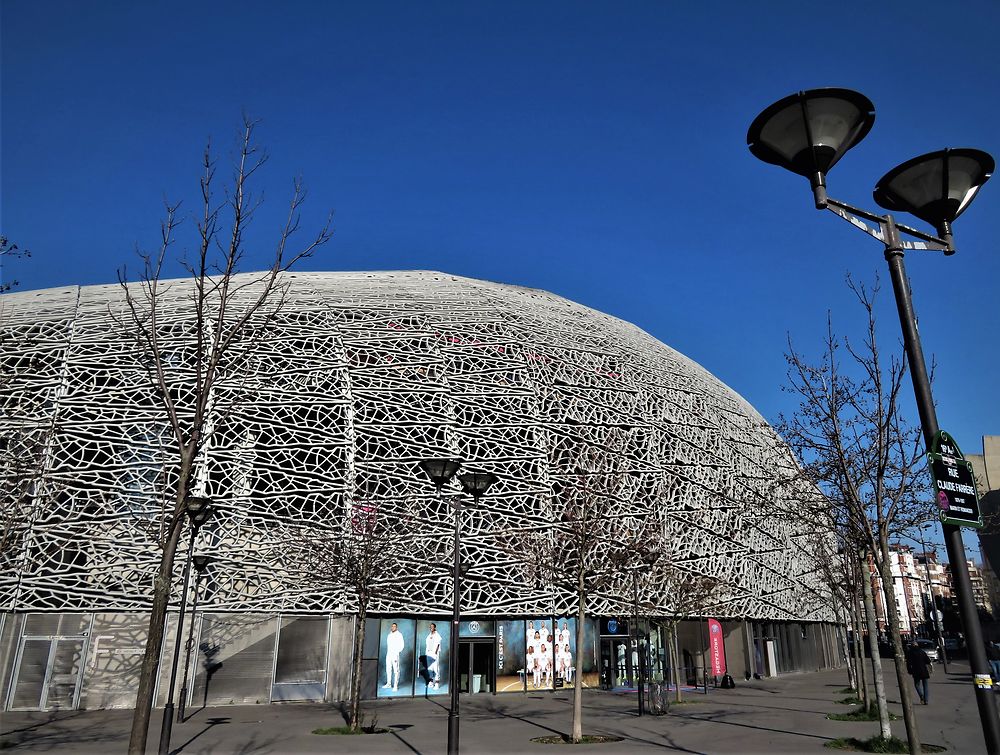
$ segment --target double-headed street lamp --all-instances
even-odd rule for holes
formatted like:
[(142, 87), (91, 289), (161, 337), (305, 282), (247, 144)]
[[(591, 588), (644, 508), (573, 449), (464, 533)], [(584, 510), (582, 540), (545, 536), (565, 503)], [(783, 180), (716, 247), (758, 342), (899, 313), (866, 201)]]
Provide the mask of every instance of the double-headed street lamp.
[(177, 624), (167, 698), (164, 710), (158, 751), (159, 755), (168, 755), (174, 711), (174, 697), (177, 671), (183, 633), (183, 627), (195, 540), (200, 527), (206, 523), (213, 513), (213, 507), (210, 499), (199, 496), (189, 496), (185, 502), (185, 511), (190, 523), (190, 536), (183, 575), (182, 592)]
[[(449, 670), (450, 704), (448, 722), (447, 751), (449, 755), (456, 755), (459, 751), (459, 679), (457, 658), (460, 618), (460, 602), (462, 570), (460, 556), (462, 502), (455, 497), (451, 502), (454, 509), (453, 578), (453, 607), (451, 641), (452, 652)], [(420, 462), (420, 467), (436, 487), (440, 499), (443, 489), (461, 468), (461, 462), (453, 459), (429, 459)], [(463, 491), (478, 503), (481, 498), (498, 479), (494, 473), (475, 471), (457, 475)]]
[[(954, 254), (951, 223), (964, 212), (996, 167), (992, 156), (977, 149), (947, 149), (913, 158), (888, 172), (877, 182), (873, 195), (876, 202), (885, 209), (910, 213), (934, 226), (937, 236), (897, 223), (891, 214), (878, 215), (828, 197), (826, 189), (826, 174), (841, 157), (870, 131), (875, 119), (874, 106), (865, 96), (847, 89), (827, 88), (800, 92), (780, 100), (763, 111), (750, 126), (746, 139), (751, 152), (759, 159), (780, 166), (809, 179), (817, 209), (828, 209), (882, 243), (888, 264), (925, 443), (930, 453), (939, 429), (903, 261), (904, 251), (911, 248)], [(978, 708), (989, 754), (1000, 753), (1000, 730), (993, 693), (987, 684), (990, 672), (974, 600), (959, 526), (943, 522), (944, 538), (955, 579), (955, 590), (968, 643)]]

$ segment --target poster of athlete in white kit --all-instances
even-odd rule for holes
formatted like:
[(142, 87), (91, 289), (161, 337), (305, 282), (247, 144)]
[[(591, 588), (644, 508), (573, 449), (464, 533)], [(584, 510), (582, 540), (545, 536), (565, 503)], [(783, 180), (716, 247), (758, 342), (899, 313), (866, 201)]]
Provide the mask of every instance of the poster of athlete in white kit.
[(416, 694), (447, 694), (449, 690), (450, 668), (450, 624), (446, 619), (439, 622), (422, 620), (417, 622), (416, 631), (417, 673)]
[(553, 685), (554, 656), (555, 638), (552, 632), (550, 619), (530, 619), (526, 621), (525, 638), (525, 669), (527, 690), (552, 689)]
[(567, 617), (554, 620), (553, 636), (555, 644), (554, 661), (554, 684), (557, 688), (572, 686), (574, 682), (574, 675), (577, 669), (576, 634), (576, 619)]
[(525, 629), (525, 681), (528, 690), (544, 689), (571, 685), (575, 668), (575, 619), (567, 618), (554, 619), (542, 618), (527, 621)]
[(377, 691), (378, 697), (410, 696), (414, 694), (415, 632), (415, 622), (411, 619), (381, 619), (379, 651), (379, 682)]

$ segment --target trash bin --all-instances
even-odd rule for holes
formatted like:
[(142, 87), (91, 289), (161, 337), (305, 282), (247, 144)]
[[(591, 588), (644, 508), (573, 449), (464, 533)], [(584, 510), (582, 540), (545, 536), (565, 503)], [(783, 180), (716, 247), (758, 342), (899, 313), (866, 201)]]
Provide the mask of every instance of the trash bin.
[(482, 687), (483, 675), (474, 674), (472, 677), (472, 687), (471, 691), (473, 694), (480, 693)]

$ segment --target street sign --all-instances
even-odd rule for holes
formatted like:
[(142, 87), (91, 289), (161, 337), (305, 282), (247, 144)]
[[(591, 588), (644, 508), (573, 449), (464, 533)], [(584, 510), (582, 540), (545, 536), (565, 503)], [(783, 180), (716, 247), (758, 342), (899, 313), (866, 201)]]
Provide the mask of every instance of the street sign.
[(933, 438), (931, 451), (928, 455), (928, 461), (934, 484), (935, 500), (941, 521), (953, 525), (977, 528), (981, 528), (983, 524), (972, 466), (964, 457), (953, 439), (945, 431), (939, 431)]

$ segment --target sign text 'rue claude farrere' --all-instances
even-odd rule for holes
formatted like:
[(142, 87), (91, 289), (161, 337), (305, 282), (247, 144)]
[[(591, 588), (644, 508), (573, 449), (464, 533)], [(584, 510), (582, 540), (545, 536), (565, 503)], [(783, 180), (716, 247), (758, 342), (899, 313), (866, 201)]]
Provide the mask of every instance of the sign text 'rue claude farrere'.
[(964, 457), (952, 437), (944, 431), (939, 431), (934, 437), (928, 459), (934, 485), (935, 500), (942, 522), (954, 525), (978, 528), (982, 527), (982, 519), (972, 466)]

